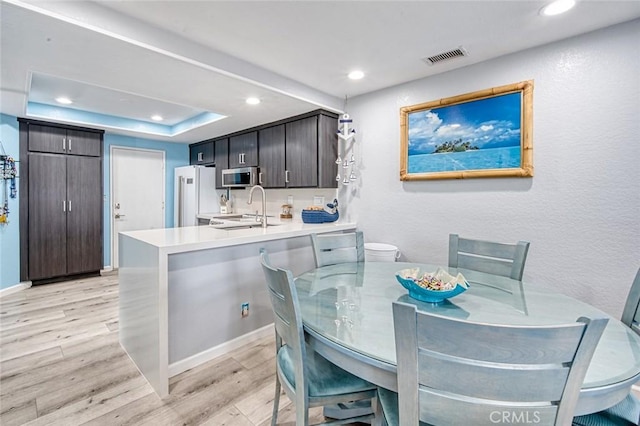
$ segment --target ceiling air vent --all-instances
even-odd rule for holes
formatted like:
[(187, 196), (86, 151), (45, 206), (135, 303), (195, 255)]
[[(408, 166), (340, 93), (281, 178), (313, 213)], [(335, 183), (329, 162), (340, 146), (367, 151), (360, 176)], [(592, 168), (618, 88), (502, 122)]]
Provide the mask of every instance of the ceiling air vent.
[(434, 65), (438, 63), (461, 57), (467, 56), (467, 52), (463, 47), (459, 47), (459, 48), (449, 51), (441, 53), (428, 57), (421, 59), (428, 65)]

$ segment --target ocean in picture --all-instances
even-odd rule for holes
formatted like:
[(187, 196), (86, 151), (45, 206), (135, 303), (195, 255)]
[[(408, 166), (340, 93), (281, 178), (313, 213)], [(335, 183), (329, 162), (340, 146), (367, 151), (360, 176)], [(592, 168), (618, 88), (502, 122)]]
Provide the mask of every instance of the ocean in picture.
[(461, 152), (434, 153), (409, 155), (408, 160), (408, 173), (424, 173), (469, 170), (496, 169), (509, 168), (517, 168), (521, 166), (521, 148), (519, 145), (506, 147), (468, 150)]

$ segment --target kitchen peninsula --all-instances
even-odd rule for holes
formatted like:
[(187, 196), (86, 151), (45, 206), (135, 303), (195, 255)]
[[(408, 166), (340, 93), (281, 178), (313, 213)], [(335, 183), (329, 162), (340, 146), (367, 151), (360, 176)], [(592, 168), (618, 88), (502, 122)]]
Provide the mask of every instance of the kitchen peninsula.
[[(272, 332), (272, 316), (271, 307), (259, 261), (259, 248), (267, 248), (274, 264), (290, 269), (296, 276), (315, 267), (310, 233), (354, 231), (356, 223), (305, 224), (300, 222), (284, 222), (280, 225), (260, 228), (224, 230), (206, 226), (200, 226), (125, 232), (119, 234), (119, 328), (121, 344), (160, 397), (168, 396), (170, 377)], [(248, 302), (247, 312), (242, 306)]]

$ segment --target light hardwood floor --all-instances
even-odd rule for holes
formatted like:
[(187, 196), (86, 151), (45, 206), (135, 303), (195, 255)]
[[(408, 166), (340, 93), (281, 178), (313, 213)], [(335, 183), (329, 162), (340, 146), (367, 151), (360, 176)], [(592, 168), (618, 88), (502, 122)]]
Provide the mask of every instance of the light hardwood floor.
[[(0, 298), (0, 425), (29, 425), (235, 425), (242, 426), (270, 424), (275, 379), (274, 338), (265, 339), (176, 376), (170, 380), (170, 396), (160, 400), (118, 343), (118, 275), (100, 277), (38, 286)], [(288, 398), (284, 395), (280, 401), (279, 424), (294, 425), (294, 409)], [(322, 420), (321, 408), (311, 410), (314, 423)]]
[[(170, 395), (163, 400), (158, 397), (120, 346), (118, 340), (118, 275), (38, 286), (0, 298), (0, 426), (21, 425), (216, 425), (261, 426), (270, 424), (275, 378), (274, 341), (268, 338), (176, 376), (170, 381)], [(280, 403), (279, 424), (294, 425), (294, 409), (287, 397), (283, 396)], [(312, 410), (312, 421), (322, 421), (320, 408)]]

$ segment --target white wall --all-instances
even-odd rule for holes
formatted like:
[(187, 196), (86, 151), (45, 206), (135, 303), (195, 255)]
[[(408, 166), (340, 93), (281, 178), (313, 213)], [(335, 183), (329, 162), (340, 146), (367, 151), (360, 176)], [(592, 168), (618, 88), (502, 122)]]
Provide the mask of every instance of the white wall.
[[(448, 233), (458, 233), (466, 237), (511, 242), (523, 239), (531, 242), (525, 275), (526, 280), (583, 300), (615, 316), (620, 316), (629, 287), (640, 264), (640, 45), (640, 19), (581, 36), (358, 97), (349, 100), (349, 111), (357, 131), (357, 152), (361, 177), (357, 184), (340, 190), (343, 207), (350, 200), (346, 217), (355, 220), (365, 233), (365, 241), (388, 242), (400, 247), (404, 260), (447, 264)], [(399, 181), (399, 108), (438, 99), (530, 79), (534, 79), (534, 106), (533, 139), (535, 176), (531, 178), (514, 178), (405, 182)]]

